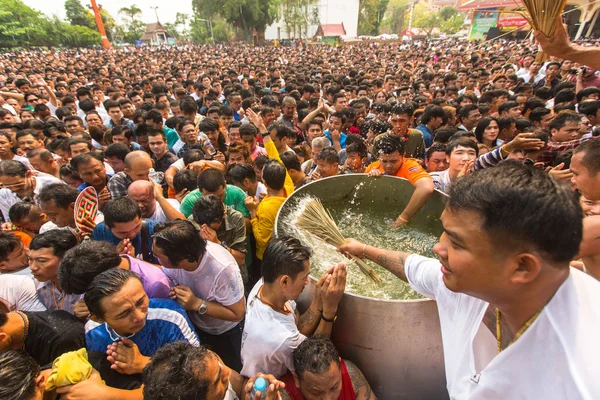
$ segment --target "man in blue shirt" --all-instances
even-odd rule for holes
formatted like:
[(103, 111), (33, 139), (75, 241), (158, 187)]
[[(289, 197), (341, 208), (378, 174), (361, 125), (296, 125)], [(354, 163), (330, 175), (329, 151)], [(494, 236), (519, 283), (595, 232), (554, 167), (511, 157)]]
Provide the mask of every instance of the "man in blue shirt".
[(139, 206), (133, 200), (123, 197), (118, 199), (110, 201), (105, 207), (104, 212), (104, 221), (96, 225), (92, 235), (92, 239), (106, 241), (115, 245), (119, 254), (127, 254), (139, 258), (139, 255), (145, 261), (157, 264), (159, 263), (152, 252), (152, 235), (157, 222), (153, 220), (143, 219)]
[(421, 124), (415, 128), (422, 132), (424, 140), (425, 146), (428, 149), (433, 143), (434, 137), (434, 133), (444, 122), (445, 117), (445, 113), (443, 108), (439, 106), (431, 105), (426, 108), (421, 119)]
[(329, 118), (329, 129), (324, 131), (324, 136), (327, 137), (334, 148), (339, 152), (346, 147), (346, 139), (347, 135), (341, 132), (342, 128), (346, 121), (346, 116), (341, 112), (334, 112)]

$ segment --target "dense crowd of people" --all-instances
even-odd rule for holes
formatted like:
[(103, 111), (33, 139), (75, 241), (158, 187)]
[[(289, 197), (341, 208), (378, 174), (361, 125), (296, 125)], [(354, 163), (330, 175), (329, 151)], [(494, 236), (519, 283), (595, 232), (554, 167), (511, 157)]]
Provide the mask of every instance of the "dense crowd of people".
[[(442, 218), (445, 232), (434, 249), (440, 260), (375, 248), (350, 238), (340, 251), (381, 264), (425, 296), (438, 300), (449, 392), (451, 398), (597, 398), (600, 388), (595, 381), (599, 314), (592, 306), (599, 295), (600, 261), (600, 74), (596, 69), (553, 56), (545, 61), (536, 60), (537, 47), (522, 41), (498, 41), (479, 44), (448, 40), (433, 42), (352, 44), (335, 47), (297, 45), (292, 47), (209, 46), (97, 50), (17, 51), (0, 55), (0, 289), (0, 399), (42, 399), (58, 395), (65, 399), (375, 399), (375, 394), (357, 365), (342, 359), (329, 339), (346, 283), (346, 265), (334, 265), (317, 280), (313, 303), (300, 314), (295, 302), (309, 281), (311, 249), (292, 236), (273, 237), (275, 218), (285, 199), (304, 184), (342, 174), (388, 175), (406, 179), (415, 187), (409, 202), (396, 210), (387, 210), (394, 221), (390, 229), (403, 229), (437, 189), (450, 196)], [(79, 192), (93, 187), (99, 213), (77, 220)], [(539, 365), (552, 366), (552, 379), (540, 379)], [(266, 379), (266, 389), (252, 398), (257, 379)]]

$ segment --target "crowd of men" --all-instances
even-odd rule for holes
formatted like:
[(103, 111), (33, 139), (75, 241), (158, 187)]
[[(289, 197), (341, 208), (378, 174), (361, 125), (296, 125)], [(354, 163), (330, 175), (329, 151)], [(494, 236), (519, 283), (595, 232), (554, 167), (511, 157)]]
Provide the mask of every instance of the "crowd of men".
[[(349, 360), (342, 360), (329, 338), (346, 282), (346, 265), (334, 265), (316, 281), (316, 294), (309, 308), (300, 313), (295, 302), (309, 281), (311, 250), (294, 237), (273, 237), (275, 218), (284, 200), (304, 184), (342, 174), (388, 175), (406, 179), (415, 187), (411, 200), (400, 209), (388, 210), (395, 223), (389, 229), (403, 229), (436, 189), (450, 196), (442, 220), (445, 232), (435, 249), (439, 261), (378, 248), (352, 240), (339, 250), (383, 265), (423, 294), (439, 302), (448, 386), (451, 398), (597, 398), (600, 392), (595, 380), (599, 313), (589, 306), (599, 297), (600, 257), (600, 75), (595, 69), (555, 57), (540, 62), (530, 42), (502, 41), (480, 44), (452, 41), (406, 43), (365, 43), (336, 47), (307, 46), (279, 47), (222, 46), (13, 52), (0, 55), (0, 217), (0, 398), (31, 400), (61, 395), (63, 399), (248, 399), (258, 376), (268, 380), (263, 399), (375, 399), (363, 373)], [(89, 187), (96, 189), (99, 213), (76, 222), (78, 193)], [(87, 350), (86, 362), (55, 362), (82, 348)], [(539, 378), (541, 364), (553, 367), (552, 380)]]

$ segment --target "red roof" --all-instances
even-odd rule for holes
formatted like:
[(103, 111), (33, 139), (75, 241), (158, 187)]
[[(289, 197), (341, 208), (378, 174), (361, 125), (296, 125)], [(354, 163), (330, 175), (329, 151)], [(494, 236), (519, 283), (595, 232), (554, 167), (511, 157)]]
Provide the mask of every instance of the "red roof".
[(316, 32), (316, 36), (324, 36), (328, 37), (333, 36), (345, 36), (346, 32), (343, 23), (339, 24), (321, 24)]

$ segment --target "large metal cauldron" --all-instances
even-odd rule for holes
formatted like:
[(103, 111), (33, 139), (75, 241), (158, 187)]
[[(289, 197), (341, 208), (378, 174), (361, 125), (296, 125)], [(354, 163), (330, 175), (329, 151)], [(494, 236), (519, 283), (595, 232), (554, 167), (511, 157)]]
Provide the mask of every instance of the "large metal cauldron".
[[(339, 307), (337, 319), (333, 327), (332, 339), (342, 357), (355, 363), (362, 370), (378, 399), (447, 399), (442, 342), (436, 303), (431, 300), (381, 300), (345, 293)], [(390, 216), (395, 218), (409, 201), (414, 189), (407, 180), (387, 176), (375, 178), (360, 174), (351, 174), (322, 179), (300, 188), (283, 203), (276, 221), (275, 234), (286, 234), (286, 227), (283, 222), (298, 198), (307, 195), (317, 197), (326, 202), (336, 202), (347, 203), (352, 201), (366, 211), (374, 207), (389, 210)], [(441, 233), (442, 227), (438, 219), (443, 209), (443, 194), (436, 192), (421, 211), (411, 220), (411, 224), (426, 225), (430, 231)], [(302, 312), (307, 308), (314, 295), (314, 283), (306, 287), (297, 303)]]

